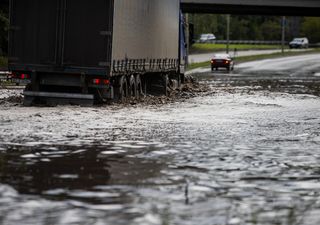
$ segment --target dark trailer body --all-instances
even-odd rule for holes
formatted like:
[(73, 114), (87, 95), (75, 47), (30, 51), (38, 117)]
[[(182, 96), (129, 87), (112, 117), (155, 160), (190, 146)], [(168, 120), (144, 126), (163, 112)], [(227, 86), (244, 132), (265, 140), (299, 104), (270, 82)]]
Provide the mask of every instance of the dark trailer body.
[(183, 78), (184, 66), (184, 37), (180, 12), (180, 0), (174, 0), (45, 0), (10, 0), (9, 60), (9, 68), (17, 79), (28, 84), (24, 93), (27, 104), (39, 99), (49, 100), (54, 99), (66, 100), (71, 102), (79, 100), (87, 102), (104, 99), (123, 99), (129, 96), (138, 96), (158, 82), (168, 82), (173, 79), (179, 81)]

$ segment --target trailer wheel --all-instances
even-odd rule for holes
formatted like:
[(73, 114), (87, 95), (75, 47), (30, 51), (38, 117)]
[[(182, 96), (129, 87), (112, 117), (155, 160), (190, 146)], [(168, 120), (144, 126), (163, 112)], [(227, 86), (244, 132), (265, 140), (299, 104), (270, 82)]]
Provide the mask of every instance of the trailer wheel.
[(136, 93), (136, 98), (139, 99), (144, 96), (144, 93), (142, 87), (142, 83), (140, 75), (136, 75), (136, 79), (135, 77), (136, 83), (136, 88), (137, 86)]
[(162, 75), (163, 89), (163, 94), (166, 96), (168, 96), (169, 92), (169, 84), (170, 86), (169, 82), (170, 84), (169, 80), (169, 76), (166, 74), (167, 75)]
[(127, 100), (128, 96), (128, 85), (127, 80), (125, 76), (121, 76), (121, 77), (117, 79), (117, 86), (115, 88), (115, 101), (120, 103), (124, 103)]
[(134, 76), (135, 75), (131, 75), (129, 78), (129, 91), (130, 97), (136, 98), (137, 96), (137, 89), (136, 80)]

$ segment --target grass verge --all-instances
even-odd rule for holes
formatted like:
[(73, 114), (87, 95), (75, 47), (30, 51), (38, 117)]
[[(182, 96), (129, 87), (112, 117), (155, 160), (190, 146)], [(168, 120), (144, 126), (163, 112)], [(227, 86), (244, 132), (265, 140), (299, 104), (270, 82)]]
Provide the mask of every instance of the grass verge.
[(8, 58), (6, 57), (0, 56), (0, 70), (7, 70), (8, 66)]
[[(287, 52), (283, 53), (279, 52), (280, 53), (264, 54), (260, 55), (248, 56), (237, 57), (235, 60), (235, 62), (236, 64), (245, 62), (252, 61), (268, 59), (279, 58), (289, 56), (293, 56), (310, 54), (315, 53), (320, 53), (320, 48), (319, 48), (308, 51), (298, 52)], [(190, 70), (203, 67), (210, 67), (210, 61), (205, 61), (207, 62), (194, 63), (189, 65), (187, 69), (188, 70)]]
[[(225, 51), (226, 49), (226, 45), (224, 44), (220, 44), (202, 43), (195, 43), (190, 49), (190, 53), (204, 53), (216, 51)], [(234, 49), (241, 50), (262, 50), (279, 49), (282, 47), (278, 45), (263, 45), (243, 44), (231, 44), (230, 46), (230, 50), (233, 51)]]

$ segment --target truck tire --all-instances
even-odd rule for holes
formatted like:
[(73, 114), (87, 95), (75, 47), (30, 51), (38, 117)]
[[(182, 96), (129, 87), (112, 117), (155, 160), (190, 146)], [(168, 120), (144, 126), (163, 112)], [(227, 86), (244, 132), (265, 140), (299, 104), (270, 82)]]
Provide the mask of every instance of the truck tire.
[(163, 90), (163, 94), (166, 96), (170, 95), (169, 94), (169, 77), (166, 73), (165, 75), (162, 75), (162, 80)]
[(136, 85), (137, 89), (136, 94), (136, 99), (140, 100), (138, 99), (140, 99), (145, 95), (143, 91), (142, 85), (142, 81), (140, 75), (136, 75), (135, 79), (136, 81)]
[(132, 76), (129, 76), (129, 97), (134, 98), (136, 98), (137, 94), (137, 89), (136, 80), (134, 75), (130, 75)]
[(115, 101), (119, 103), (125, 103), (128, 97), (128, 85), (127, 80), (125, 76), (120, 76), (122, 77), (117, 78), (116, 82), (115, 91)]

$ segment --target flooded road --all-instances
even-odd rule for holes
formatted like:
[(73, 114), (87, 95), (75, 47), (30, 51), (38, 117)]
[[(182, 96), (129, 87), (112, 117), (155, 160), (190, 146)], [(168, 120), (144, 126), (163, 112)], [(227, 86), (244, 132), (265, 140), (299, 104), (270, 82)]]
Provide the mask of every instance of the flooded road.
[(0, 224), (76, 224), (189, 225), (257, 225), (279, 224), (284, 225), (320, 225), (320, 115), (319, 78), (320, 66), (307, 67), (299, 73), (289, 68), (279, 71), (266, 68), (262, 71), (252, 70), (254, 66), (239, 66), (232, 75), (224, 72), (196, 74), (201, 84), (209, 85), (209, 92), (196, 94), (193, 98), (186, 98), (164, 105), (107, 106), (87, 108), (73, 106), (26, 108), (18, 104), (6, 103), (0, 104)]

